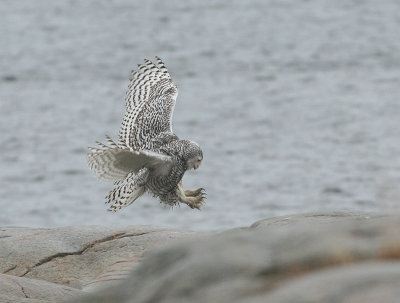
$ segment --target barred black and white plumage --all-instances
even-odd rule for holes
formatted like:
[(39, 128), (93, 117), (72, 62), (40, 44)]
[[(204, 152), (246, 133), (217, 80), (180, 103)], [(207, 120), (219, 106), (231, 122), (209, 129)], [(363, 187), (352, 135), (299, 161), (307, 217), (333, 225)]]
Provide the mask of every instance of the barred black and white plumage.
[(205, 193), (203, 187), (193, 191), (183, 189), (181, 180), (186, 170), (198, 168), (203, 158), (202, 150), (197, 143), (187, 140), (181, 140), (173, 133), (171, 121), (179, 89), (173, 83), (166, 67), (160, 58), (156, 57), (156, 64), (145, 58), (145, 64), (139, 64), (138, 69), (133, 71), (130, 84), (126, 96), (126, 111), (119, 133), (118, 143), (114, 142), (110, 137), (106, 136), (108, 145), (98, 142), (99, 148), (90, 148), (91, 152), (88, 156), (88, 164), (93, 171), (101, 180), (115, 182), (115, 188), (106, 196), (106, 203), (111, 203), (109, 210), (116, 211), (130, 204), (147, 191), (159, 198), (161, 202), (171, 205), (181, 202), (193, 208), (199, 209), (203, 203)]

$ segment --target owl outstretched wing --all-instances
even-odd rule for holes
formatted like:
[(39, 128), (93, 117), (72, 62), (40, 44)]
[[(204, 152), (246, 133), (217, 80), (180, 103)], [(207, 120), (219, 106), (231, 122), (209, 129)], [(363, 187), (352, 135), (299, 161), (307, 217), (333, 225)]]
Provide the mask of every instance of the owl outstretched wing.
[(178, 93), (178, 89), (173, 83), (166, 67), (160, 58), (156, 57), (157, 65), (149, 60), (145, 59), (145, 63), (139, 65), (137, 70), (132, 71), (131, 81), (126, 96), (126, 112), (124, 116), (119, 134), (118, 144), (121, 146), (126, 146), (134, 150), (147, 149), (152, 150), (152, 139), (155, 139), (160, 133), (167, 132), (172, 133), (172, 116)]
[(174, 160), (170, 156), (151, 151), (143, 150), (133, 151), (126, 147), (118, 146), (110, 137), (106, 136), (109, 146), (99, 142), (96, 143), (100, 146), (96, 148), (88, 148), (92, 151), (88, 155), (88, 163), (91, 169), (102, 181), (122, 182), (131, 173), (136, 174), (144, 167), (155, 171), (159, 174), (163, 174), (164, 170), (167, 173), (171, 166), (175, 164)]

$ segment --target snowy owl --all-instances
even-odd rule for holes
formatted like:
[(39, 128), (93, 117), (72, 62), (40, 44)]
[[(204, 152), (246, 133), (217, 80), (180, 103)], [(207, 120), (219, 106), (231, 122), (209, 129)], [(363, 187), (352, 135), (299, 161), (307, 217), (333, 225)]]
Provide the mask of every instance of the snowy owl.
[(111, 203), (109, 211), (116, 211), (132, 203), (144, 193), (149, 192), (159, 198), (161, 202), (171, 206), (181, 202), (192, 208), (201, 209), (205, 196), (205, 190), (201, 188), (194, 190), (184, 190), (182, 183), (183, 174), (188, 170), (200, 167), (203, 157), (202, 150), (198, 144), (192, 141), (179, 139), (173, 132), (171, 122), (178, 91), (177, 86), (173, 84), (169, 73), (165, 65), (160, 58), (156, 57), (157, 65), (146, 59), (144, 64), (139, 64), (137, 70), (132, 71), (131, 81), (126, 96), (126, 111), (119, 133), (118, 144), (106, 135), (108, 145), (98, 142), (99, 148), (88, 148), (92, 151), (88, 155), (88, 163), (93, 172), (102, 180), (115, 182), (115, 188), (106, 196), (106, 203)]

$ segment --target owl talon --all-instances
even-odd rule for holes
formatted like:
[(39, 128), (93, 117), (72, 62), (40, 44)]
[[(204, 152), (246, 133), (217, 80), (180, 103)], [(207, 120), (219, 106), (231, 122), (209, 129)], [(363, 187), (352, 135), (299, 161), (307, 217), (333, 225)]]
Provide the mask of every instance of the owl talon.
[(195, 209), (193, 208), (201, 210), (200, 209), (204, 202), (205, 196), (205, 192), (204, 188), (200, 188), (196, 190), (190, 191), (192, 190), (184, 190), (182, 184), (180, 183), (179, 182), (176, 193), (178, 197), (180, 202), (187, 204), (190, 208)]
[(198, 209), (199, 211), (204, 202), (204, 198), (202, 196), (198, 196), (196, 197), (190, 197), (192, 198), (189, 203), (186, 204), (193, 209)]
[(199, 211), (204, 202), (204, 197), (201, 195), (196, 195), (198, 196), (186, 197), (186, 201), (182, 201), (185, 203), (190, 207), (193, 209), (198, 209)]

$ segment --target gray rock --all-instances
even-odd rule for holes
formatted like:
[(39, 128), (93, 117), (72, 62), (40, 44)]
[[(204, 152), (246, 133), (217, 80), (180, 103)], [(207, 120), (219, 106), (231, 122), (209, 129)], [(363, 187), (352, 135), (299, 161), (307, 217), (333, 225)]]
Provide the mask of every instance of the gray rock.
[(76, 296), (85, 292), (73, 288), (44, 281), (18, 277), (2, 274), (0, 274), (0, 302), (10, 302), (16, 303), (25, 302), (34, 303), (38, 302), (47, 303), (51, 303)]
[(125, 277), (139, 261), (142, 257), (145, 251), (177, 238), (192, 236), (193, 232), (141, 226), (121, 227), (97, 226), (83, 226), (81, 227), (72, 227), (45, 229), (19, 228), (0, 228), (0, 273), (17, 276), (42, 280), (59, 283), (79, 289), (91, 290), (103, 285), (114, 282)]
[(334, 303), (363, 303), (367, 302), (392, 303), (398, 303), (400, 296), (400, 261), (392, 262), (369, 262), (330, 269), (330, 268), (323, 270), (289, 281), (267, 295), (262, 294), (257, 297), (248, 298), (245, 303), (262, 303), (266, 302), (285, 303), (336, 302)]
[(249, 227), (252, 228), (279, 228), (280, 226), (291, 225), (296, 224), (296, 226), (303, 224), (308, 225), (312, 224), (314, 222), (317, 224), (332, 223), (337, 224), (350, 218), (353, 220), (359, 220), (364, 221), (372, 216), (374, 217), (387, 216), (383, 214), (372, 214), (360, 212), (344, 211), (332, 211), (330, 212), (318, 212), (302, 214), (298, 214), (286, 216), (282, 216), (267, 218), (256, 222)]
[[(400, 255), (400, 215), (392, 216), (334, 212), (325, 214), (312, 214), (282, 217), (260, 221), (249, 228), (237, 229), (199, 239), (191, 239), (153, 251), (137, 267), (131, 276), (117, 287), (103, 290), (73, 302), (175, 302), (254, 302), (297, 302), (298, 295), (303, 293), (304, 302), (318, 302), (319, 295), (326, 294), (327, 302), (350, 302), (354, 298), (368, 302), (373, 298), (380, 302), (393, 302), (393, 298), (399, 299), (394, 287), (400, 285), (400, 277), (392, 267), (397, 269)], [(359, 280), (352, 284), (338, 283), (334, 288), (329, 280), (338, 281), (344, 275)], [(376, 287), (368, 288), (370, 284), (379, 281), (384, 281)], [(354, 285), (354, 290), (346, 290), (347, 285)], [(376, 279), (368, 276), (369, 271), (376, 275)], [(391, 291), (387, 297), (384, 290)], [(284, 296), (287, 292), (293, 296)], [(394, 264), (386, 264), (388, 260)]]
[[(400, 215), (382, 215), (346, 212), (330, 212), (278, 217), (262, 220), (247, 228), (239, 228), (215, 234), (207, 234), (148, 227), (71, 227), (50, 229), (8, 228), (0, 229), (0, 287), (0, 302), (48, 303), (64, 300), (74, 295), (70, 302), (233, 302), (247, 303), (268, 302), (280, 303), (297, 302), (381, 302), (386, 303), (397, 302), (400, 294)], [(133, 268), (133, 273), (127, 280), (121, 281)], [(99, 288), (120, 281), (111, 288)], [(186, 238), (178, 242), (168, 243), (177, 238)], [(140, 263), (146, 251), (150, 251)]]

